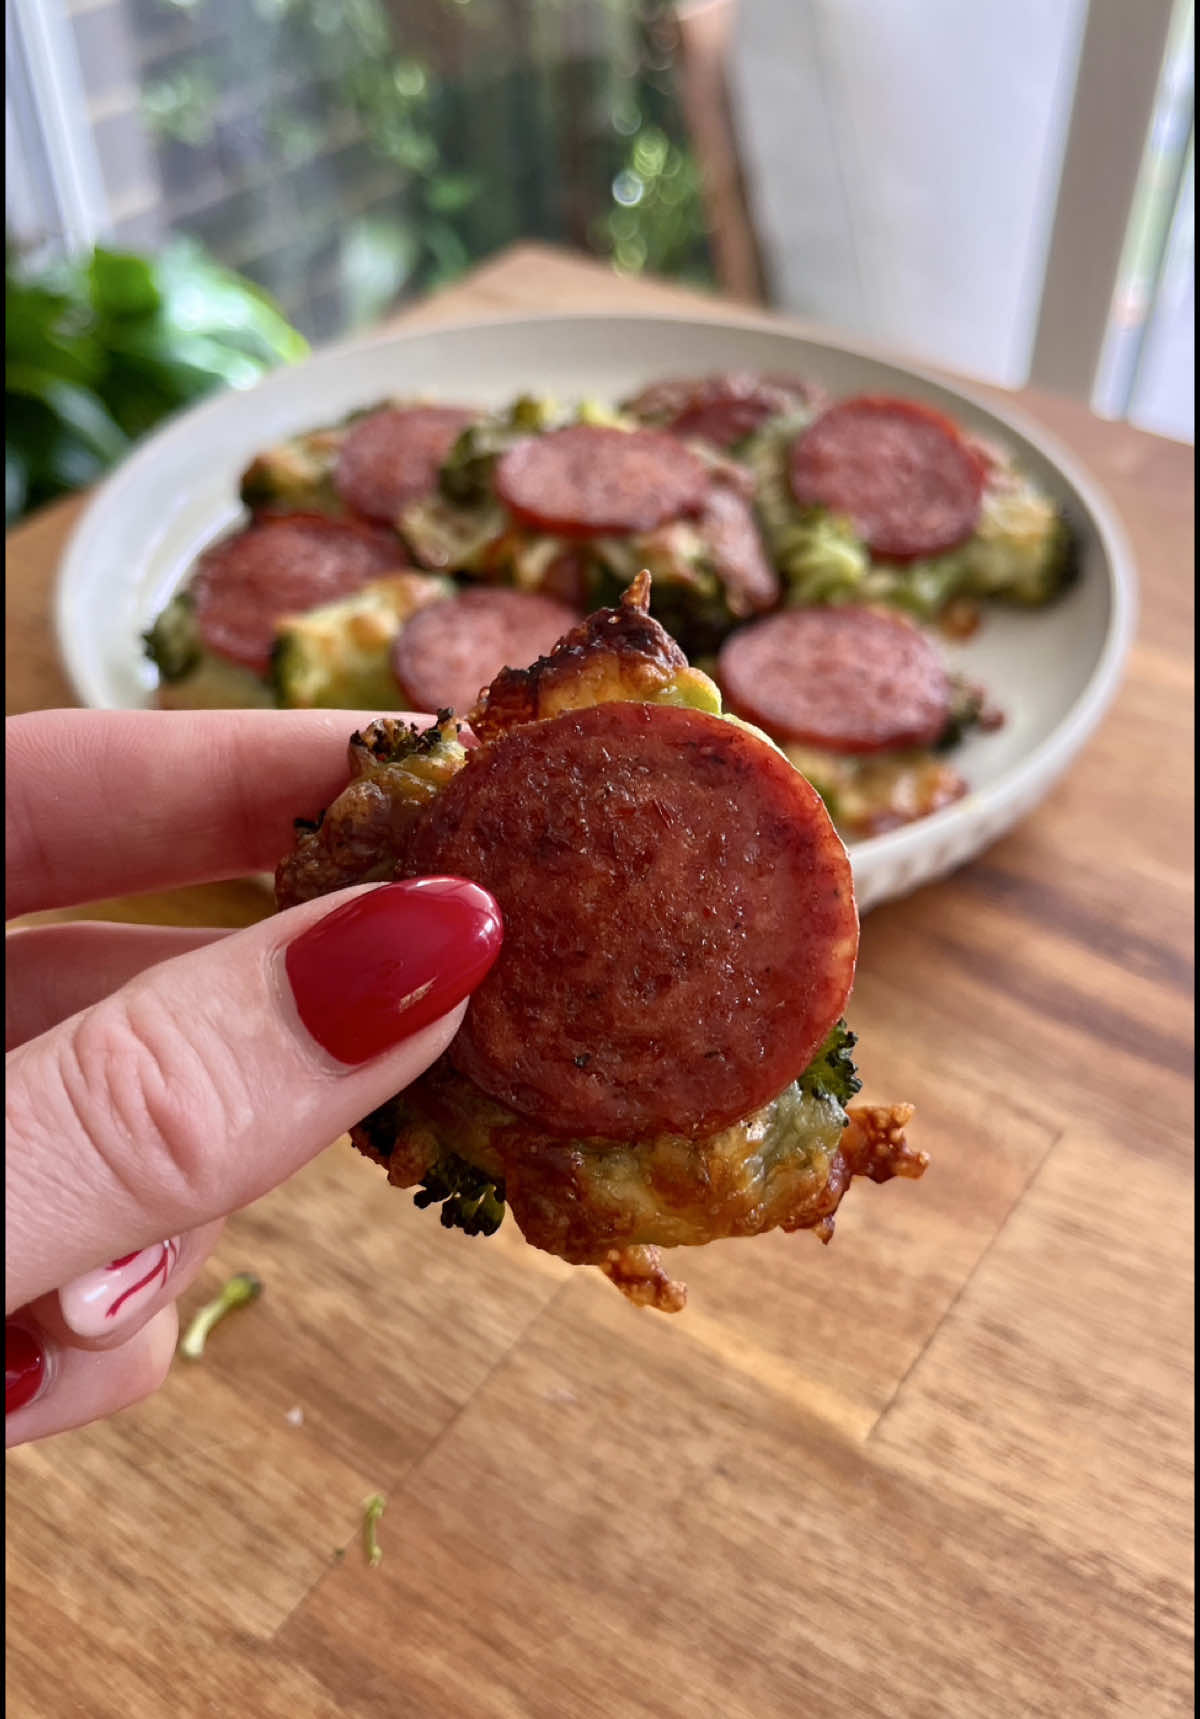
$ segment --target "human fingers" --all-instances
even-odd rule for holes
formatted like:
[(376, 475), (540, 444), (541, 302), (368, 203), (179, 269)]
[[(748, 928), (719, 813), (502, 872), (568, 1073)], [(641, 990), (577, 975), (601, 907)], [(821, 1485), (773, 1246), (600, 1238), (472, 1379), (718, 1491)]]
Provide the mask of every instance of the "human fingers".
[(26, 1313), (6, 1322), (6, 1446), (12, 1446), (79, 1426), (127, 1407), (145, 1398), (161, 1385), (169, 1369), (178, 1335), (178, 1316), (172, 1302), (119, 1347), (97, 1351), (60, 1346)]
[(271, 870), (291, 844), (295, 816), (319, 813), (347, 783), (347, 741), (372, 716), (353, 712), (307, 711), (186, 712), (60, 710), (16, 716), (6, 721), (6, 917), (120, 895)]
[(6, 1309), (20, 1306), (121, 1254), (137, 1251), (238, 1209), (273, 1187), (357, 1121), (408, 1085), (447, 1048), (460, 1024), (466, 1000), (500, 952), (500, 911), (488, 893), (460, 879), (428, 878), (348, 890), (297, 907), (142, 973), (116, 993), (8, 1054), (6, 1185), (8, 1226)]
[(17, 928), (6, 934), (5, 965), (6, 987), (6, 1050), (11, 1049), (103, 998), (148, 967), (228, 935), (228, 931), (206, 928), (143, 926), (93, 921)]
[(131, 1254), (121, 1255), (33, 1302), (27, 1310), (47, 1336), (60, 1345), (96, 1349), (113, 1348), (125, 1342), (165, 1306), (183, 1295), (205, 1264), (224, 1228), (224, 1221), (216, 1221)]

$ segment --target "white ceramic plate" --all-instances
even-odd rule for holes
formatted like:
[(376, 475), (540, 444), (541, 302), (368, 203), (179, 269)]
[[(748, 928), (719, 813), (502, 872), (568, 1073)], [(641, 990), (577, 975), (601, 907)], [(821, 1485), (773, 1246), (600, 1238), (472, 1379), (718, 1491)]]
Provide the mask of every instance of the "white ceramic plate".
[(1092, 731), (1116, 690), (1134, 626), (1135, 586), (1129, 550), (1107, 504), (1072, 458), (1037, 427), (915, 371), (836, 343), (801, 338), (766, 322), (689, 320), (668, 316), (579, 315), (439, 327), (333, 347), (245, 392), (223, 394), (176, 419), (144, 444), (98, 491), (67, 546), (60, 572), (56, 614), (60, 651), (81, 703), (100, 708), (132, 708), (150, 702), (155, 675), (141, 654), (140, 636), (184, 578), (198, 549), (237, 520), (239, 475), (254, 454), (272, 443), (392, 395), (428, 393), (453, 401), (500, 405), (522, 391), (547, 391), (565, 403), (586, 396), (612, 400), (659, 376), (739, 369), (786, 371), (810, 376), (836, 393), (879, 391), (911, 395), (947, 409), (968, 427), (1010, 446), (1045, 489), (1064, 504), (1081, 543), (1081, 577), (1063, 598), (1041, 612), (990, 610), (975, 639), (946, 649), (951, 662), (986, 685), (1008, 715), (1003, 730), (970, 738), (954, 757), (972, 789), (962, 801), (914, 825), (850, 845), (861, 911), (951, 871), (999, 836), (1044, 796)]

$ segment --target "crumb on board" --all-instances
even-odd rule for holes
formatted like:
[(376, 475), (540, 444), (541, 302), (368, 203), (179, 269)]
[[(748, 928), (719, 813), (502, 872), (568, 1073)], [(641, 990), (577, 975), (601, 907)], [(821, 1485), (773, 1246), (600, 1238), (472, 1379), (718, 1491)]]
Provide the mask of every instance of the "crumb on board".
[(375, 1567), (381, 1562), (383, 1554), (377, 1538), (377, 1526), (386, 1506), (386, 1498), (381, 1494), (374, 1494), (365, 1501), (363, 1527), (365, 1555), (369, 1567)]
[(250, 1272), (240, 1272), (230, 1278), (215, 1298), (198, 1310), (189, 1324), (179, 1344), (179, 1352), (186, 1360), (199, 1360), (204, 1352), (208, 1337), (215, 1326), (236, 1309), (250, 1304), (262, 1294), (264, 1284)]

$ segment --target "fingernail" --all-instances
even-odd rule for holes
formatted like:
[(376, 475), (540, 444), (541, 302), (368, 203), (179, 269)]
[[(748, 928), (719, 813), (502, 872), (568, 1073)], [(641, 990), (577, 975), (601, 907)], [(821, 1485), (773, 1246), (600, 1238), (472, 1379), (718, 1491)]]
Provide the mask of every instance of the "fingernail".
[(345, 904), (302, 934), (286, 950), (285, 967), (302, 1023), (314, 1039), (339, 1062), (357, 1066), (393, 1047), (449, 1012), (478, 986), (496, 960), (502, 941), (502, 919), (496, 901), (481, 887), (457, 878), (426, 878), (382, 886)]
[(79, 1337), (99, 1337), (124, 1328), (139, 1318), (173, 1272), (179, 1257), (180, 1237), (173, 1237), (164, 1242), (119, 1258), (77, 1279), (59, 1292), (60, 1308), (65, 1322)]
[(46, 1353), (39, 1340), (28, 1327), (13, 1321), (6, 1321), (5, 1337), (6, 1387), (6, 1416), (28, 1405), (37, 1395), (42, 1386), (46, 1372)]

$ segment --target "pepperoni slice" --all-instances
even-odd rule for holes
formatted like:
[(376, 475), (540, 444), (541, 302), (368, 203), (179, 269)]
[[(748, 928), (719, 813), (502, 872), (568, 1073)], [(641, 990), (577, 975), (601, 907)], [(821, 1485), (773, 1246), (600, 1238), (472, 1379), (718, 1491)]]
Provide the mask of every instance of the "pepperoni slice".
[(709, 480), (703, 464), (674, 437), (654, 430), (625, 431), (613, 427), (579, 424), (520, 441), (500, 458), (495, 468), (494, 485), (500, 500), (518, 520), (539, 530), (572, 537), (650, 532), (670, 519), (697, 512), (703, 503)]
[(406, 504), (433, 491), (440, 470), (461, 431), (479, 416), (469, 409), (440, 406), (385, 407), (358, 421), (349, 429), (342, 444), (332, 479), (337, 493), (347, 506), (366, 518), (391, 524)]
[(698, 522), (715, 568), (724, 588), (729, 611), (739, 618), (771, 609), (779, 599), (780, 587), (779, 576), (767, 557), (752, 507), (738, 491), (725, 484), (711, 484)]
[(580, 612), (547, 596), (506, 589), (479, 589), (429, 606), (412, 617), (398, 634), (392, 668), (413, 709), (431, 712), (446, 708), (465, 714), (476, 703), (481, 691), (506, 667), (525, 667), (550, 652), (559, 639), (579, 623)]
[(725, 450), (754, 433), (768, 418), (786, 413), (812, 401), (814, 391), (799, 378), (732, 373), (701, 378), (670, 379), (652, 385), (627, 404), (627, 409), (636, 416), (660, 423), (676, 436), (702, 439)]
[(731, 709), (780, 740), (802, 742), (845, 753), (864, 753), (930, 745), (943, 734), (950, 716), (951, 688), (945, 667), (930, 640), (902, 615), (847, 606), (785, 611), (740, 629), (727, 640), (718, 656), (718, 677)]
[(552, 1133), (623, 1141), (716, 1132), (766, 1105), (806, 1068), (843, 1009), (856, 965), (858, 923), (847, 854), (814, 790), (780, 753), (746, 730), (713, 715), (684, 708), (612, 702), (521, 727), (478, 749), (433, 803), (408, 855), (407, 873), (465, 876), (492, 891), (504, 914), (505, 940), (499, 961), (474, 995), (449, 1059), (484, 1091)]
[(297, 513), (261, 518), (247, 528), (219, 542), (201, 556), (189, 588), (198, 629), (207, 649), (260, 675), (268, 672), (279, 617), (302, 612), (350, 594), (371, 580), (409, 565), (397, 538), (367, 525), (316, 514)]
[(885, 396), (862, 396), (835, 404), (796, 439), (791, 452), (790, 479), (793, 496), (801, 505), (818, 504), (849, 518), (872, 552), (881, 557), (902, 561), (937, 555), (955, 547), (971, 535), (979, 518), (983, 479), (981, 468), (955, 425), (943, 415), (918, 402)]

